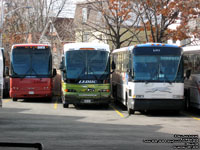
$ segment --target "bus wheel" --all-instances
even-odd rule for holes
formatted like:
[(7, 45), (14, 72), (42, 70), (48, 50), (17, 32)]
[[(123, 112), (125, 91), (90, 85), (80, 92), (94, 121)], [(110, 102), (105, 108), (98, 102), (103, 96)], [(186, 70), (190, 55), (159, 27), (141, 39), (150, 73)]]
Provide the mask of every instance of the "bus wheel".
[(189, 110), (190, 108), (190, 94), (188, 90), (184, 93), (186, 93), (185, 96), (185, 110)]
[(109, 108), (109, 104), (107, 102), (106, 104), (102, 104), (102, 105), (104, 109), (108, 109)]
[(63, 108), (68, 108), (69, 106), (69, 104), (63, 104)]
[(12, 98), (13, 101), (17, 101), (17, 98)]
[(129, 107), (129, 105), (127, 105), (127, 110), (129, 115), (136, 113), (135, 112), (134, 110)]
[(117, 104), (118, 104), (117, 91), (117, 87), (115, 85), (114, 92), (114, 103)]

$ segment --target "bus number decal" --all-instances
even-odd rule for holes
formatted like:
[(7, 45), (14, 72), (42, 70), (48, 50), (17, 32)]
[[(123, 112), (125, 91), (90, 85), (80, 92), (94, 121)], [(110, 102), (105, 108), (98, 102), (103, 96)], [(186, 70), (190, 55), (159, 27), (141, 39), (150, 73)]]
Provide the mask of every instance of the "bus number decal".
[(45, 49), (45, 46), (38, 46), (37, 49)]

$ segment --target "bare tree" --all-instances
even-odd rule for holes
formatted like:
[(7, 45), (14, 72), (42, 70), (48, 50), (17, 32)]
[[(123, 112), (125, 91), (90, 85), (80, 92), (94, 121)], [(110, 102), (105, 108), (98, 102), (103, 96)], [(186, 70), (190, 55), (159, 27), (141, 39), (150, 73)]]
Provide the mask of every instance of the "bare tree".
[[(55, 19), (57, 18), (64, 8), (64, 7), (67, 2), (66, 0), (28, 0), (30, 1), (22, 0), (7, 0), (6, 3), (6, 11), (9, 12), (16, 9), (21, 7), (22, 8), (15, 11), (15, 12), (5, 17), (5, 24), (4, 22), (5, 32), (7, 36), (8, 34), (7, 38), (3, 38), (7, 41), (11, 41), (12, 43), (16, 43), (27, 42), (27, 40), (31, 41), (32, 42), (38, 42), (39, 38), (46, 28), (46, 27), (50, 20), (54, 23)], [(18, 41), (15, 37), (13, 40), (15, 41), (9, 40), (12, 39), (13, 35), (15, 35), (19, 36)], [(26, 6), (28, 7), (23, 7)]]
[[(130, 16), (134, 15), (131, 11), (132, 7), (132, 3), (128, 0), (124, 1), (124, 0), (95, 0), (89, 1), (89, 0), (85, 3), (79, 4), (81, 9), (80, 10), (84, 11), (84, 8), (87, 13), (88, 14), (83, 14), (82, 19), (80, 16), (76, 18), (75, 23), (79, 28), (82, 33), (83, 31), (82, 29), (88, 28), (88, 30), (92, 30), (92, 31), (91, 35), (100, 40), (105, 40), (109, 42), (107, 43), (113, 43), (111, 44), (115, 46), (112, 48), (119, 48), (123, 45), (124, 46), (130, 45), (132, 43), (136, 41), (138, 41), (137, 36), (140, 32), (138, 29), (136, 32), (136, 28), (137, 28), (139, 24), (138, 16), (132, 17)], [(98, 33), (103, 33), (101, 34), (105, 36), (98, 36), (97, 32)], [(77, 12), (80, 13), (81, 15), (81, 12)]]

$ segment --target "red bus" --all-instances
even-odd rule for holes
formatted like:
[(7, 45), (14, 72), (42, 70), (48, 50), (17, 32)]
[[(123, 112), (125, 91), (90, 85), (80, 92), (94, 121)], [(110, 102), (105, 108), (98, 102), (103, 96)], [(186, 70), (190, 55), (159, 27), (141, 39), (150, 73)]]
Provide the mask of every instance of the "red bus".
[(17, 44), (12, 46), (11, 53), (11, 62), (10, 89), (10, 97), (15, 101), (20, 98), (24, 99), (25, 98), (51, 98), (53, 93), (52, 89), (53, 83), (53, 78), (56, 74), (56, 69), (53, 69), (52, 64), (52, 59), (51, 48), (49, 45), (45, 44)]

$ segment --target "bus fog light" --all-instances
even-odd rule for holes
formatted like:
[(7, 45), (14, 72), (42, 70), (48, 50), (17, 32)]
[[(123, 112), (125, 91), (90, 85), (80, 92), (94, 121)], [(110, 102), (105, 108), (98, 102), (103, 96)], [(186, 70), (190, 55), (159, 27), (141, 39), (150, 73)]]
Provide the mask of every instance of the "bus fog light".
[(173, 98), (178, 99), (183, 99), (183, 95), (173, 95)]
[(108, 89), (103, 89), (99, 90), (99, 92), (110, 92), (110, 90)]

